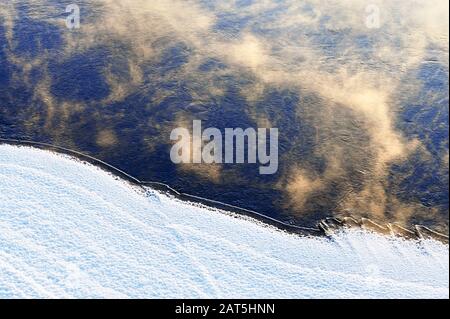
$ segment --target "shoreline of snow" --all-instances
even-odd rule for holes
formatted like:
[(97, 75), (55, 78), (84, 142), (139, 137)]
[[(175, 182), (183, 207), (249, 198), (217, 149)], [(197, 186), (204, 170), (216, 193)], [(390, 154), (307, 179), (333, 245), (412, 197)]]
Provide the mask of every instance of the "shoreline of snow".
[(130, 298), (449, 298), (448, 246), (432, 240), (409, 241), (361, 231), (347, 231), (336, 234), (332, 240), (326, 238), (302, 237), (277, 230), (271, 226), (226, 214), (216, 210), (189, 204), (156, 192), (147, 197), (130, 184), (101, 169), (68, 156), (32, 148), (0, 145), (0, 298), (105, 298), (109, 297)]

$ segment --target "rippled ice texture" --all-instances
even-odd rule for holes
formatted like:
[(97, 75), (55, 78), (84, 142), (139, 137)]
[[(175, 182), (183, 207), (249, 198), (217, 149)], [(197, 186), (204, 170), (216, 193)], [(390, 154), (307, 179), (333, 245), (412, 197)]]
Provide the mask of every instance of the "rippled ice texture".
[(373, 234), (352, 231), (336, 235), (334, 239), (300, 237), (284, 233), (257, 223), (178, 201), (161, 194), (147, 197), (126, 183), (93, 166), (84, 164), (69, 157), (35, 149), (2, 145), (0, 149), (0, 297), (87, 298), (117, 297), (121, 298), (186, 297), (266, 298), (275, 297), (298, 298), (422, 297), (449, 298), (449, 247), (434, 241), (417, 242), (393, 239)]

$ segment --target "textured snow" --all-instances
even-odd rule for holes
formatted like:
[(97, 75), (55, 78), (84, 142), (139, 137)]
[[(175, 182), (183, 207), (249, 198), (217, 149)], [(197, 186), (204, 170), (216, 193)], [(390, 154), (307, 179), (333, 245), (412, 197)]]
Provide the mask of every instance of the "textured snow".
[(301, 237), (284, 233), (256, 222), (233, 217), (222, 212), (185, 203), (155, 192), (150, 196), (94, 166), (82, 163), (67, 156), (30, 148), (0, 145), (0, 298), (102, 298), (106, 297), (131, 298), (182, 298), (186, 297), (263, 298), (378, 298), (449, 298), (449, 246), (433, 241), (406, 241), (358, 231), (349, 231), (338, 234), (333, 239)]

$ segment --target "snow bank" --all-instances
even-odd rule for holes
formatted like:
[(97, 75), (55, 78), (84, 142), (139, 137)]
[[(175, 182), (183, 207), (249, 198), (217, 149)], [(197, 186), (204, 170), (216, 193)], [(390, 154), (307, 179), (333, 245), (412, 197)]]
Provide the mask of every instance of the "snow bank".
[(406, 241), (358, 231), (339, 233), (334, 239), (301, 237), (287, 234), (261, 224), (178, 201), (157, 193), (149, 197), (126, 183), (91, 165), (81, 163), (69, 157), (31, 148), (0, 145), (0, 298), (38, 297), (47, 298), (101, 298), (105, 297), (134, 298), (220, 297), (231, 298), (345, 298), (376, 297), (398, 298), (449, 298), (449, 246), (433, 241)]

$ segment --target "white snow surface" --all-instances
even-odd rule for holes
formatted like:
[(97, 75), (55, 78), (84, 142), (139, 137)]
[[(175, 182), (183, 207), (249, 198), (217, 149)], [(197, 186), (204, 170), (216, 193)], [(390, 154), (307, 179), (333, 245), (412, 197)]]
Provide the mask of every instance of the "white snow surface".
[(332, 238), (306, 237), (288, 234), (254, 221), (235, 217), (220, 211), (183, 202), (156, 192), (147, 197), (135, 187), (92, 165), (86, 164), (68, 156), (28, 147), (0, 145), (0, 298), (449, 298), (449, 246), (435, 241), (408, 241), (355, 230), (342, 232)]

